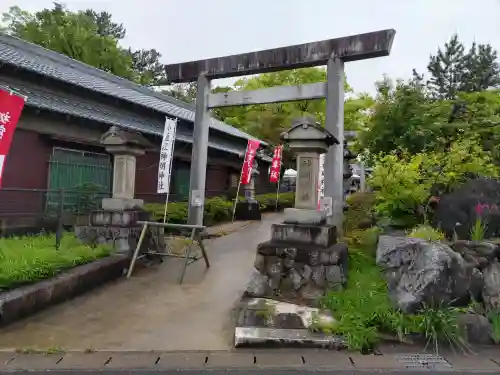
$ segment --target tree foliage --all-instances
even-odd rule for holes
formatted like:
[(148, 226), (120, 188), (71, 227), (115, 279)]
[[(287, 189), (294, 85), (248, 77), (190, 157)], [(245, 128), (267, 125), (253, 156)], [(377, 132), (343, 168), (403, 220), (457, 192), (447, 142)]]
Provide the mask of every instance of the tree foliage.
[[(307, 114), (312, 115), (323, 125), (325, 121), (325, 108), (326, 102), (323, 98), (315, 100), (305, 100), (292, 102), (219, 108), (213, 110), (214, 115), (223, 121), (271, 143), (280, 143), (280, 133), (288, 130), (294, 118)], [(231, 87), (216, 87), (213, 92), (246, 91), (281, 86), (292, 86), (311, 83), (326, 82), (326, 68), (303, 68), (262, 74), (239, 80)], [(366, 93), (346, 100), (345, 104), (344, 127), (348, 130), (358, 130), (366, 125), (368, 116), (365, 112), (374, 102)], [(345, 82), (345, 93), (352, 93), (352, 88)]]
[(75, 12), (69, 11), (62, 3), (54, 3), (52, 8), (47, 8), (34, 13), (27, 12), (16, 6), (10, 8), (8, 12), (3, 14), (4, 31), (20, 38), (65, 55), (100, 69), (141, 84), (151, 86), (165, 83), (165, 71), (160, 61), (161, 55), (155, 50), (145, 50), (133, 51), (122, 48), (118, 42), (125, 37), (126, 31), (123, 25), (113, 22), (111, 14), (104, 12), (97, 12), (91, 9)]
[(428, 68), (428, 79), (414, 71), (413, 78), (407, 81), (400, 80), (395, 82), (387, 78), (377, 84), (376, 100), (370, 120), (361, 137), (361, 145), (373, 154), (388, 153), (394, 150), (404, 150), (414, 153), (439, 150), (445, 152), (452, 142), (465, 138), (477, 140), (485, 150), (490, 151), (496, 163), (500, 163), (500, 153), (495, 146), (500, 139), (500, 90), (494, 88), (500, 85), (500, 73), (496, 51), (490, 45), (474, 44), (468, 51), (455, 34), (436, 54), (430, 57)]
[(425, 219), (425, 207), (430, 196), (433, 188), (440, 187), (442, 193), (450, 191), (457, 187), (472, 175), (478, 175), (492, 177), (498, 177), (498, 169), (494, 164), (489, 152), (484, 150), (479, 142), (469, 139), (452, 142), (446, 152), (438, 150), (416, 153), (404, 151), (378, 155), (375, 159), (373, 174), (369, 181), (370, 186), (377, 192), (375, 210), (381, 217), (388, 217), (405, 225), (414, 225)]
[(455, 33), (445, 45), (443, 49), (439, 48), (436, 54), (430, 56), (430, 60), (427, 67), (430, 77), (427, 83), (430, 93), (435, 99), (455, 99), (459, 92), (476, 92), (500, 86), (500, 68), (497, 61), (497, 52), (489, 45), (479, 44), (473, 43), (470, 49), (466, 53), (466, 48)]

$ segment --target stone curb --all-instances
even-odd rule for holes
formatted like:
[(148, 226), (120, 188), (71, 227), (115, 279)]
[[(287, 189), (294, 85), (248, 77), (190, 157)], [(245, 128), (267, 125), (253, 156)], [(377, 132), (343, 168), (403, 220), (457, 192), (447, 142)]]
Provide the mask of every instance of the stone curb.
[(0, 293), (0, 326), (6, 325), (20, 319), (38, 312), (48, 307), (65, 301), (73, 297), (83, 294), (108, 282), (120, 278), (123, 274), (123, 269), (127, 267), (129, 260), (125, 255), (119, 254), (116, 254), (67, 270), (52, 278), (40, 281), (30, 285), (24, 286), (8, 291)]
[[(408, 373), (418, 371), (430, 372), (434, 374), (449, 373), (500, 373), (500, 360), (492, 358), (498, 355), (450, 355), (441, 360), (428, 360), (435, 365), (424, 366), (401, 362), (401, 354), (375, 355), (367, 355), (321, 350), (271, 350), (212, 351), (186, 352), (120, 352), (102, 351), (90, 353), (79, 352), (22, 354), (10, 352), (0, 352), (0, 372), (35, 371), (87, 371), (110, 372), (135, 371), (139, 372), (194, 371), (210, 370), (212, 372), (216, 371), (245, 372), (264, 371), (309, 372), (313, 371), (342, 373), (363, 372)], [(404, 357), (411, 357), (417, 354), (408, 354)]]

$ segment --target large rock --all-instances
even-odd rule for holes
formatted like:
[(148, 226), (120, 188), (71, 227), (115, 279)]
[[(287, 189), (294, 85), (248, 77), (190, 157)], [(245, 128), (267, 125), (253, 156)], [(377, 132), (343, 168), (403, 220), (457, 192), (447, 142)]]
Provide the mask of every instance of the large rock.
[(439, 202), (436, 207), (433, 221), (434, 225), (444, 231), (447, 236), (451, 238), (456, 234), (461, 239), (465, 239), (469, 238), (471, 228), (477, 219), (476, 207), (479, 203), (481, 211), (481, 217), (487, 221), (486, 238), (500, 237), (500, 181), (491, 179), (481, 178), (469, 180), (451, 193), (440, 196)]
[(500, 259), (500, 248), (498, 244), (486, 241), (475, 241), (459, 240), (451, 243), (450, 245), (453, 250), (457, 252), (463, 257), (465, 261), (477, 268), (482, 270), (488, 266), (497, 259)]
[(492, 337), (492, 327), (487, 317), (479, 314), (469, 313), (465, 313), (458, 316), (458, 324), (461, 329), (465, 332), (468, 343), (479, 344), (490, 344), (493, 342)]
[(483, 273), (484, 277), (484, 281), (483, 296), (485, 306), (489, 311), (493, 310), (500, 311), (500, 262), (494, 262), (484, 269)]
[(419, 239), (402, 237), (380, 236), (377, 251), (377, 264), (382, 267), (388, 284), (389, 294), (395, 305), (403, 311), (409, 313), (414, 312), (424, 306), (439, 306), (443, 304), (464, 305), (468, 303), (471, 297), (480, 298), (482, 286), (481, 272), (466, 263), (460, 255), (445, 244), (438, 242), (429, 242)]

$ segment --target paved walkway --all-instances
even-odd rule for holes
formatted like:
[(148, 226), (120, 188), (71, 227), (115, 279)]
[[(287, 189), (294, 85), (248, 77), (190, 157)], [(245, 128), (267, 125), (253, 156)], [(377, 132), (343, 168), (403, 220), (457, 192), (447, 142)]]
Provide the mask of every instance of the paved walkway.
[[(57, 371), (72, 370), (78, 371), (93, 370), (100, 374), (117, 373), (113, 371), (127, 370), (133, 373), (139, 373), (143, 370), (149, 374), (177, 370), (197, 369), (202, 370), (238, 370), (238, 374), (262, 372), (262, 370), (274, 370), (289, 369), (302, 374), (319, 370), (323, 373), (332, 372), (349, 375), (358, 371), (368, 374), (387, 372), (394, 374), (414, 374), (418, 370), (433, 374), (459, 373), (464, 374), (500, 374), (500, 367), (497, 348), (490, 352), (467, 355), (452, 354), (441, 357), (431, 355), (412, 362), (407, 359), (416, 356), (412, 354), (394, 354), (370, 355), (322, 350), (268, 350), (262, 351), (245, 350), (241, 351), (177, 352), (106, 352), (84, 353), (78, 352), (43, 354), (30, 354), (0, 353), (0, 371), (47, 370)], [(189, 374), (198, 374), (191, 370)]]
[(189, 266), (182, 285), (176, 284), (182, 261), (168, 257), (163, 264), (139, 270), (129, 279), (122, 279), (73, 300), (46, 310), (41, 313), (0, 330), (0, 349), (59, 348), (66, 350), (132, 350), (137, 351), (160, 350), (226, 350), (232, 348), (233, 322), (233, 311), (249, 280), (256, 252), (256, 245), (270, 237), (270, 225), (280, 219), (280, 214), (264, 215), (262, 222), (251, 223), (228, 235), (205, 241), (211, 265), (211, 269), (205, 270), (204, 262), (200, 261)]

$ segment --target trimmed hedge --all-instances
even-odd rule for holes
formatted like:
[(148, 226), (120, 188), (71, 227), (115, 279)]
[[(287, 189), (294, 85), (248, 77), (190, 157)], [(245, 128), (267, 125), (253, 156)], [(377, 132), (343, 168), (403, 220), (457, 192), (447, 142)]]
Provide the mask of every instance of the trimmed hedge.
[[(233, 202), (227, 200), (221, 197), (214, 197), (205, 200), (204, 209), (204, 224), (208, 226), (223, 222), (231, 221), (232, 217), (233, 207)], [(187, 222), (188, 212), (188, 202), (170, 202), (168, 206), (167, 218), (169, 223), (184, 224)], [(257, 195), (256, 199), (259, 203), (262, 212), (273, 211), (276, 209), (276, 193), (269, 194)], [(151, 219), (154, 221), (163, 221), (164, 211), (165, 208), (163, 204), (145, 204), (145, 210), (151, 213)], [(278, 211), (286, 208), (293, 207), (295, 198), (293, 192), (279, 194)]]

